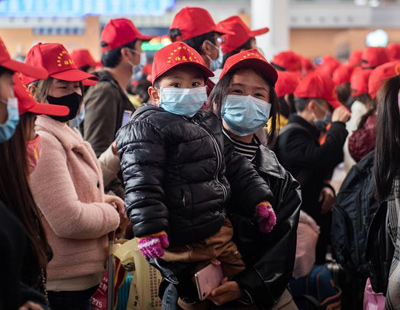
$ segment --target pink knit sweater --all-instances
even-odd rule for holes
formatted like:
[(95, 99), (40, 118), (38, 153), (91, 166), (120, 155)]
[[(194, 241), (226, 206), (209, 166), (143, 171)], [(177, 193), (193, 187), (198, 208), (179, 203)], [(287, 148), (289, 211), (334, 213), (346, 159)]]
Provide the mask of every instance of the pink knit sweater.
[(48, 239), (53, 251), (53, 258), (48, 265), (47, 274), (49, 280), (65, 279), (84, 276), (102, 272), (104, 269), (107, 256), (108, 242), (107, 234), (119, 227), (119, 217), (118, 213), (111, 204), (106, 203), (110, 197), (104, 195), (103, 180), (101, 170), (95, 154), (90, 144), (82, 139), (80, 135), (64, 124), (45, 116), (38, 116), (36, 123), (36, 130), (42, 138), (42, 151), (38, 165), (30, 177), (31, 188), (36, 202), (43, 215), (42, 220)]

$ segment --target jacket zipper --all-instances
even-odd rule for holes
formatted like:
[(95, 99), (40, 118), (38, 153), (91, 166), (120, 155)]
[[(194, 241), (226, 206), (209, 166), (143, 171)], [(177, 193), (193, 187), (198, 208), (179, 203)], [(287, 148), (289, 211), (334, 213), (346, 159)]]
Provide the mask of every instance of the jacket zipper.
[(214, 179), (217, 183), (222, 188), (224, 200), (224, 202), (227, 198), (227, 190), (225, 186), (221, 183), (218, 177), (220, 171), (222, 167), (222, 152), (214, 136), (211, 134), (203, 127), (196, 121), (193, 118), (191, 121), (198, 126), (204, 131), (205, 131), (212, 141), (217, 155), (217, 168), (214, 175)]

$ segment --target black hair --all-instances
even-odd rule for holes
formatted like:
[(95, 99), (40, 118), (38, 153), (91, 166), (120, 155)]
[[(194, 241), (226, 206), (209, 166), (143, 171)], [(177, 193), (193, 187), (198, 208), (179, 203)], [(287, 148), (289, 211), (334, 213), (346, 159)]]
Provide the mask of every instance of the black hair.
[(385, 199), (390, 195), (395, 177), (398, 175), (400, 166), (400, 117), (398, 101), (398, 96), (400, 88), (400, 76), (396, 76), (386, 81), (378, 95), (377, 104), (379, 109), (377, 121), (377, 128), (376, 145), (374, 169), (374, 174), (377, 194), (380, 199)]
[(86, 66), (84, 66), (80, 68), (79, 69), (85, 72), (89, 72), (89, 69), (92, 67), (88, 65)]
[[(197, 51), (200, 55), (204, 55), (202, 48), (203, 42), (209, 40), (212, 44), (216, 45), (217, 44), (216, 39), (216, 34), (218, 34), (214, 31), (213, 31), (182, 41)], [(179, 37), (183, 36), (182, 35), (181, 30), (177, 28), (173, 28), (175, 29), (170, 29), (169, 34), (169, 36), (172, 42), (174, 42), (179, 41)]]
[(141, 98), (143, 103), (147, 103), (149, 100), (148, 89), (151, 85), (151, 83), (146, 79), (148, 78), (143, 78), (138, 81), (137, 85), (129, 87), (127, 91), (133, 95), (139, 95)]
[(291, 108), (291, 107), (290, 103), (286, 102), (285, 98), (283, 97), (279, 97), (279, 104), (280, 114), (285, 117), (288, 118), (293, 112)]
[[(102, 53), (101, 58), (102, 65), (105, 67), (111, 68), (115, 68), (121, 61), (122, 55), (121, 57), (121, 52), (122, 48), (126, 48), (135, 49), (135, 45), (137, 41), (137, 39), (126, 44), (111, 50), (105, 51)], [(101, 47), (103, 48), (108, 46), (107, 42), (101, 41)]]
[[(320, 103), (324, 100), (320, 98), (308, 98), (294, 97), (294, 103), (295, 111), (298, 112), (303, 112), (311, 101), (317, 101), (315, 102)], [(331, 106), (328, 103), (330, 109), (332, 110)]]
[(348, 82), (337, 86), (336, 90), (337, 96), (339, 102), (346, 106), (348, 106), (348, 102), (351, 92), (350, 82)]
[[(219, 81), (213, 89), (209, 97), (208, 102), (208, 107), (210, 111), (211, 111), (221, 119), (221, 115), (222, 105), (228, 93), (231, 84), (232, 78), (239, 69), (237, 70), (233, 70), (229, 72), (221, 79)], [(274, 143), (276, 131), (276, 125), (279, 118), (279, 103), (278, 98), (275, 91), (275, 87), (257, 70), (253, 70), (266, 81), (270, 88), (269, 94), (270, 96), (269, 101), (271, 104), (270, 118), (271, 120), (271, 128), (268, 128), (268, 144)]]
[(254, 38), (250, 38), (242, 45), (236, 49), (223, 55), (223, 60), (221, 66), (222, 69), (225, 64), (226, 60), (230, 57), (239, 53), (243, 50), (248, 50), (252, 49), (252, 43), (255, 39)]
[(8, 73), (12, 75), (12, 74), (15, 72), (7, 68), (0, 66), (0, 76), (6, 73)]

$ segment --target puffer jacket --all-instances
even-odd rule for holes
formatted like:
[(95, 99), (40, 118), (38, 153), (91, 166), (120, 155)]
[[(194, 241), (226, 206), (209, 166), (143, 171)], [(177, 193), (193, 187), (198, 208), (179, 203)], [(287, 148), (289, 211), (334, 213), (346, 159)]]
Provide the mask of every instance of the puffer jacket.
[(234, 148), (223, 134), (220, 120), (210, 112), (201, 110), (191, 119), (176, 115), (154, 106), (143, 106), (134, 114), (132, 120), (117, 133), (117, 144), (126, 191), (125, 206), (133, 226), (135, 236), (140, 237), (167, 230), (171, 245), (182, 245), (205, 239), (218, 231), (224, 222), (226, 217), (224, 208), (231, 195), (231, 189), (239, 194), (237, 203), (241, 205), (246, 215), (254, 215), (254, 208), (259, 202), (267, 200), (272, 202), (272, 194), (266, 183), (258, 174), (247, 159), (234, 152)]

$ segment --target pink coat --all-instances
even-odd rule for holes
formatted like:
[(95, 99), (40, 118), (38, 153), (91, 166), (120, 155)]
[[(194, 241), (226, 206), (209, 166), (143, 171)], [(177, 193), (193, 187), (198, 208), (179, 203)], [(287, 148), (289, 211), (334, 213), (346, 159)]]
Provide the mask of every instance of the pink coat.
[(36, 131), (42, 138), (42, 150), (38, 165), (30, 177), (31, 188), (35, 200), (43, 216), (42, 220), (48, 239), (53, 251), (53, 258), (48, 265), (47, 273), (49, 281), (89, 275), (99, 273), (104, 270), (107, 255), (108, 243), (107, 234), (119, 227), (119, 214), (111, 204), (106, 203), (110, 197), (104, 194), (103, 180), (100, 166), (90, 144), (82, 139), (80, 135), (66, 125), (45, 116), (38, 116), (36, 123)]

